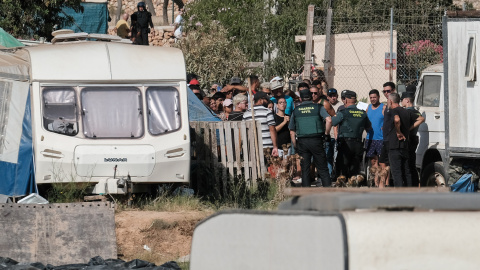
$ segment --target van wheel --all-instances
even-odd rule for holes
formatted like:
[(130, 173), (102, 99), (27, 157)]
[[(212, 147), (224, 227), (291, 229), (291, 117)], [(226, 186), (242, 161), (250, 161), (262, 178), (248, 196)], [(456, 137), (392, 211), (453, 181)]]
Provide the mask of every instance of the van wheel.
[(446, 186), (445, 177), (445, 170), (443, 166), (443, 162), (439, 161), (438, 162), (434, 162), (427, 165), (422, 172), (421, 183), (422, 186), (439, 186), (443, 187)]

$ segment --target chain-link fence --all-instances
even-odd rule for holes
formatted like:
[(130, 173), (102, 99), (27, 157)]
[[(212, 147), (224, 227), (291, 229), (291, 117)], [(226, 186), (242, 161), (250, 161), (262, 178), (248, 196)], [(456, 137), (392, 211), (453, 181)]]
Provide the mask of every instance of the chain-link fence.
[[(360, 98), (366, 98), (371, 89), (382, 89), (382, 85), (390, 79), (398, 84), (415, 84), (420, 74), (421, 70), (432, 64), (441, 63), (443, 59), (442, 36), (442, 17), (447, 9), (452, 8), (442, 3), (446, 1), (398, 1), (393, 8), (393, 36), (390, 32), (392, 7), (377, 2), (363, 1), (367, 4), (360, 6), (351, 6), (348, 1), (337, 1), (332, 8), (331, 31), (331, 36), (329, 44), (329, 53), (325, 54), (327, 25), (327, 13), (330, 1), (325, 0), (323, 4), (315, 7), (313, 46), (315, 63), (319, 68), (323, 68), (328, 60), (328, 74), (327, 81), (330, 87), (334, 87), (339, 90), (348, 89), (356, 91)], [(390, 51), (390, 42), (393, 42), (393, 52), (396, 57), (396, 64), (391, 73), (385, 65), (391, 61), (387, 55)]]

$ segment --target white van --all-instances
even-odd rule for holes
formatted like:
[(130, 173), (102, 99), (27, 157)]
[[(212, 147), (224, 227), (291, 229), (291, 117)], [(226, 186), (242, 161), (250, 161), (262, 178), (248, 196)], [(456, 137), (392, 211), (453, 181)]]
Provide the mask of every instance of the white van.
[(417, 88), (415, 105), (425, 118), (425, 123), (421, 125), (419, 130), (420, 142), (417, 151), (417, 166), (421, 168), (422, 184), (431, 185), (452, 184), (466, 173), (480, 174), (480, 141), (478, 137), (480, 130), (480, 123), (476, 110), (479, 106), (480, 94), (480, 87), (478, 77), (480, 70), (479, 60), (480, 42), (477, 41), (480, 36), (480, 18), (467, 18), (459, 11), (454, 12), (448, 12), (443, 21), (443, 29), (444, 63), (432, 66), (423, 70), (419, 84)]
[(415, 105), (425, 119), (425, 122), (421, 124), (418, 131), (419, 143), (416, 153), (417, 153), (416, 163), (418, 168), (421, 168), (421, 184), (425, 186), (440, 185), (445, 182), (445, 172), (443, 163), (445, 155), (445, 135), (444, 94), (443, 79), (444, 81), (443, 64), (438, 64), (429, 67), (423, 70), (416, 93), (415, 100)]
[[(23, 93), (23, 99), (30, 98), (31, 114), (31, 123), (35, 180), (37, 184), (73, 181), (98, 183), (95, 193), (123, 193), (117, 187), (117, 180), (122, 179), (137, 183), (188, 182), (190, 166), (190, 141), (187, 102), (186, 69), (182, 53), (179, 49), (131, 45), (118, 42), (76, 41), (5, 50), (0, 53), (0, 92), (6, 95), (10, 92)], [(6, 121), (12, 112), (0, 110), (0, 119), (5, 127), (0, 132), (3, 137), (18, 129), (22, 122)], [(0, 153), (0, 164), (5, 161), (9, 140), (0, 140), (0, 146), (4, 151)], [(0, 173), (0, 177), (10, 181), (17, 176), (5, 171)], [(15, 101), (21, 106), (22, 98)], [(17, 105), (11, 103), (10, 110)]]

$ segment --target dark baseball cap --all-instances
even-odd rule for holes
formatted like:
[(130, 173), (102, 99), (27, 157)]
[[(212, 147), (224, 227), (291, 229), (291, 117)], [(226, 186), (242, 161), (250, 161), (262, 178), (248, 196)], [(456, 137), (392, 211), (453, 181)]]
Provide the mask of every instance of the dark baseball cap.
[(269, 100), (269, 96), (264, 92), (263, 91), (259, 91), (255, 94), (254, 95), (254, 102), (256, 102), (261, 99), (264, 99)]
[(238, 77), (232, 77), (230, 81), (230, 84), (233, 85), (240, 85), (242, 83), (240, 78)]
[(328, 96), (337, 95), (338, 95), (338, 93), (336, 89), (334, 88), (330, 88), (329, 90), (328, 88), (327, 94)]
[(350, 90), (343, 90), (341, 93), (341, 98), (344, 99), (345, 97), (346, 92)]
[(299, 93), (301, 98), (312, 98), (312, 95), (309, 89), (302, 89), (304, 90), (300, 90)]
[(414, 98), (414, 93), (410, 92), (403, 92), (401, 96), (401, 100), (403, 100), (405, 98)]
[[(408, 85), (406, 88), (406, 92), (415, 93), (416, 91), (416, 86), (414, 85)], [(402, 97), (403, 99), (403, 96)]]
[(345, 98), (356, 98), (357, 96), (357, 94), (353, 91), (349, 90), (345, 90)]

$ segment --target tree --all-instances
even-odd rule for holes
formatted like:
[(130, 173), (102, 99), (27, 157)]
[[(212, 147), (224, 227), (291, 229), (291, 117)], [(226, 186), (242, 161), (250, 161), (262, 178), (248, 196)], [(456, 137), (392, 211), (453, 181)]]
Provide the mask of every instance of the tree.
[[(163, 5), (163, 23), (164, 25), (168, 25), (168, 6), (169, 0), (164, 0)], [(184, 4), (182, 0), (172, 0), (174, 4), (176, 4), (179, 8), (180, 9), (184, 7)]]
[(18, 38), (23, 38), (28, 39), (32, 38), (45, 37), (49, 40), (52, 38), (51, 33), (56, 27), (60, 27), (67, 25), (73, 24), (73, 18), (62, 13), (62, 9), (68, 7), (73, 9), (77, 12), (83, 12), (83, 7), (80, 6), (81, 0), (24, 0), (20, 1), (14, 0), (4, 0), (0, 2), (0, 27), (14, 36)]
[[(277, 57), (264, 62), (265, 66), (262, 76), (266, 78), (276, 75), (289, 75), (295, 72), (302, 66), (303, 56), (302, 44), (295, 43), (295, 35), (305, 35), (308, 5), (312, 2), (324, 2), (320, 0), (313, 1), (309, 0), (266, 0), (262, 1), (254, 0), (245, 0), (241, 1), (233, 0), (214, 1), (202, 0), (198, 0), (187, 3), (186, 8), (186, 33), (193, 29), (197, 31), (209, 31), (208, 27), (212, 21), (217, 22), (227, 30), (227, 36), (237, 43), (247, 57), (249, 62), (262, 62), (264, 54), (275, 52)], [(199, 29), (198, 24), (205, 25)]]
[(227, 31), (218, 23), (212, 22), (208, 27), (208, 31), (193, 30), (189, 32), (187, 36), (174, 45), (183, 51), (186, 63), (187, 73), (194, 73), (198, 75), (202, 88), (209, 87), (208, 83), (218, 82), (224, 84), (228, 83), (231, 77), (235, 76), (239, 76), (243, 78), (248, 75), (246, 68), (247, 62), (247, 58), (236, 42), (227, 36)]

